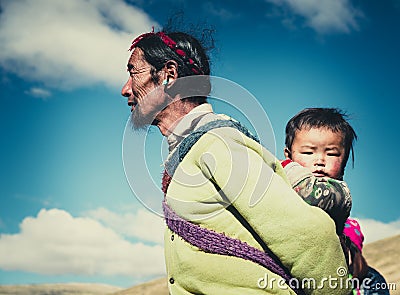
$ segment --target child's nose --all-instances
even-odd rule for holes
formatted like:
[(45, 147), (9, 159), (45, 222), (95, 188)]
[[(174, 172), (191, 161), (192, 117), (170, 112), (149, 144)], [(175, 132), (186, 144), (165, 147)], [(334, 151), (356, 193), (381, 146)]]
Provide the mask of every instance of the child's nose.
[(325, 156), (321, 154), (316, 154), (315, 160), (314, 163), (315, 166), (325, 166)]

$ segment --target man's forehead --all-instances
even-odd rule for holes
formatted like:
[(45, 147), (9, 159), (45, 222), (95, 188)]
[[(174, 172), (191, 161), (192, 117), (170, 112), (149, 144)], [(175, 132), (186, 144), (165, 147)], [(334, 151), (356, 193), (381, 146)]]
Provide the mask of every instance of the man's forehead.
[(132, 51), (132, 53), (128, 61), (128, 65), (130, 65), (136, 67), (142, 66), (147, 64), (145, 60), (144, 61), (143, 51), (139, 48), (135, 47)]

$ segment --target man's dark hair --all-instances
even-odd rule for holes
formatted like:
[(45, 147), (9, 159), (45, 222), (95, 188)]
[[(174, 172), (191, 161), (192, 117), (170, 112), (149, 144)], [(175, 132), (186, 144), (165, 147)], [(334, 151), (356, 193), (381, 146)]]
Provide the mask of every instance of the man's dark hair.
[[(167, 61), (172, 60), (176, 61), (178, 65), (178, 77), (185, 77), (199, 74), (209, 76), (210, 74), (210, 67), (209, 58), (206, 53), (206, 51), (198, 40), (191, 35), (181, 32), (176, 32), (168, 33), (162, 32), (176, 42), (176, 48), (182, 50), (185, 54), (185, 58), (178, 54), (177, 51), (172, 49), (163, 42), (159, 35), (155, 34), (148, 35), (137, 43), (135, 47), (140, 48), (143, 52), (144, 59), (152, 66), (151, 73), (152, 78), (155, 83), (159, 83), (159, 77), (157, 74), (165, 65)], [(201, 83), (197, 86), (201, 88), (200, 93), (208, 95), (211, 89), (209, 78), (205, 79), (200, 79)], [(194, 96), (186, 99), (197, 104), (200, 104), (206, 102), (206, 96)], [(193, 70), (193, 64), (189, 63), (189, 59), (193, 61), (197, 70)]]
[(339, 132), (343, 134), (343, 144), (345, 149), (344, 164), (342, 168), (344, 170), (351, 151), (353, 166), (354, 164), (354, 152), (353, 147), (354, 141), (358, 138), (354, 130), (347, 120), (348, 115), (339, 109), (335, 108), (308, 108), (301, 111), (289, 120), (286, 126), (285, 133), (286, 133), (285, 144), (290, 151), (297, 131), (304, 129), (319, 128), (326, 128), (334, 132)]

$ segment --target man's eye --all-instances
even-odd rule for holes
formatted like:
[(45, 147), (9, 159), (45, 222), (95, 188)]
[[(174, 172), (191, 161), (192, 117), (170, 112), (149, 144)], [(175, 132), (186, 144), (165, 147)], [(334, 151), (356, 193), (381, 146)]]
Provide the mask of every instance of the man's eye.
[(134, 75), (138, 74), (138, 71), (130, 70), (129, 73), (131, 77)]

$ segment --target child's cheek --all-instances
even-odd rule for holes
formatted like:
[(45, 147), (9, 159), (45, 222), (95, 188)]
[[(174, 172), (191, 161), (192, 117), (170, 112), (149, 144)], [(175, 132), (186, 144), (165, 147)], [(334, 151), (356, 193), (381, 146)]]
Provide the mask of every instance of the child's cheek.
[(342, 161), (341, 160), (337, 160), (332, 163), (331, 171), (334, 172), (335, 176), (334, 178), (340, 177), (339, 176), (341, 173), (342, 168), (341, 165)]
[(312, 168), (312, 164), (311, 161), (307, 161), (303, 159), (299, 158), (301, 159), (295, 160), (295, 161), (302, 166), (310, 169)]

